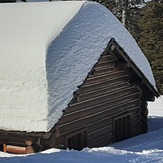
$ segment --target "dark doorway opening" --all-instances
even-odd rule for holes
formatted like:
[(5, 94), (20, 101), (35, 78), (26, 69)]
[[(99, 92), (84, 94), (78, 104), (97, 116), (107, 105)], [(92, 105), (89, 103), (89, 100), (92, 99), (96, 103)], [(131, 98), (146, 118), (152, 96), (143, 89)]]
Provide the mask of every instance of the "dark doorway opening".
[(83, 132), (78, 132), (71, 135), (67, 136), (66, 141), (66, 147), (70, 149), (78, 150), (82, 150), (83, 148), (87, 147), (87, 131), (81, 131)]
[(4, 145), (0, 144), (0, 151), (3, 151), (3, 146)]
[(115, 142), (120, 141), (126, 139), (130, 137), (130, 115), (126, 115), (128, 116), (122, 116), (114, 119), (114, 128)]

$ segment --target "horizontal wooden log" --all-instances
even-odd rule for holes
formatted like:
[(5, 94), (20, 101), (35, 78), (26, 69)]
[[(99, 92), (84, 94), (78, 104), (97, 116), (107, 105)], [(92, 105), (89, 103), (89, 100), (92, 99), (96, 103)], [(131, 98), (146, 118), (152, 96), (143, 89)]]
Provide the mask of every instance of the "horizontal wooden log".
[(112, 118), (105, 117), (107, 118), (104, 118), (89, 124), (87, 127), (88, 127), (88, 133), (90, 133), (94, 132), (99, 129), (106, 127), (104, 126), (108, 126), (112, 127)]
[(63, 132), (60, 130), (59, 136), (61, 136), (69, 134), (73, 132), (78, 131), (84, 128), (82, 127), (84, 127), (88, 130), (88, 134), (89, 133), (96, 131), (97, 129), (105, 127), (107, 125), (108, 126), (112, 124), (112, 118), (105, 117), (107, 118), (100, 119), (96, 121), (92, 121), (94, 122), (88, 124), (84, 126), (80, 126), (77, 128), (72, 129), (74, 130), (68, 130), (65, 132)]
[(124, 110), (120, 112), (118, 109), (117, 111), (115, 107), (114, 110), (116, 111), (109, 112), (108, 110), (98, 113), (95, 115), (95, 114), (91, 116), (85, 117), (81, 119), (74, 121), (71, 122), (63, 125), (60, 125), (59, 128), (60, 134), (65, 134), (65, 133), (74, 131), (78, 129), (81, 129), (81, 125), (83, 129), (85, 126), (85, 128), (89, 127), (89, 125), (97, 120), (104, 119), (104, 118), (108, 118), (108, 119), (113, 117), (114, 116), (119, 116), (121, 113), (121, 115), (126, 114), (126, 112), (128, 113), (133, 110), (137, 108), (136, 107), (134, 108), (126, 108), (125, 112)]
[(14, 154), (26, 154), (26, 147), (21, 147), (17, 146), (7, 145), (6, 148), (6, 152)]
[(92, 148), (93, 147), (100, 147), (110, 144), (112, 141), (113, 135), (109, 133), (101, 137), (97, 137), (99, 138), (92, 140), (94, 141), (88, 142), (88, 147)]
[[(72, 104), (69, 107), (69, 112), (76, 111), (80, 109), (87, 108), (93, 106), (94, 106), (101, 103), (101, 104), (106, 102), (108, 101), (112, 102), (111, 101), (118, 99), (120, 100), (129, 95), (135, 95), (133, 94), (137, 95), (133, 97), (133, 98), (137, 97), (135, 98), (141, 97), (141, 93), (135, 88), (125, 88), (127, 89), (123, 89), (115, 91), (111, 93), (106, 94), (102, 96), (92, 98), (87, 100)], [(65, 113), (66, 115), (66, 112)]]
[(128, 84), (124, 83), (119, 83), (119, 84), (108, 87), (103, 87), (105, 88), (95, 90), (87, 93), (80, 94), (76, 97), (78, 97), (78, 102), (82, 101), (96, 97), (97, 97), (110, 93), (115, 92), (119, 90), (123, 90), (128, 88), (129, 86)]
[(94, 68), (93, 73), (90, 74), (88, 78), (91, 78), (89, 79), (94, 78), (98, 78), (99, 76), (99, 78), (105, 75), (108, 75), (116, 72), (125, 71), (123, 69), (112, 67), (106, 67), (102, 68), (98, 69), (100, 68), (96, 69), (95, 70)]
[[(108, 107), (104, 110), (103, 110), (96, 112), (97, 111), (93, 109), (92, 112), (92, 114), (90, 114), (86, 112), (82, 114), (82, 116), (76, 116), (75, 114), (70, 116), (69, 118), (68, 116), (66, 120), (65, 118), (61, 123), (58, 124), (61, 126), (64, 124), (65, 125), (67, 123), (77, 122), (83, 119), (84, 116), (84, 119), (86, 119), (90, 117), (90, 119), (93, 115), (97, 116), (95, 115), (102, 114), (104, 111), (104, 113), (106, 112), (110, 112), (110, 116), (112, 114), (116, 114), (117, 112), (117, 114), (122, 111), (123, 113), (124, 111), (125, 110), (121, 110), (125, 108), (127, 109), (126, 111), (129, 111), (127, 110), (134, 112), (135, 109), (136, 111), (137, 107), (138, 106), (136, 106), (138, 102), (132, 101), (134, 102), (126, 102), (128, 101), (124, 102), (124, 104), (122, 104), (115, 106), (117, 105), (110, 107)], [(101, 121), (105, 121), (105, 124), (107, 120), (109, 124), (111, 122), (109, 118), (105, 117), (107, 118), (100, 119)], [(81, 114), (80, 112), (79, 115), (81, 115)], [(70, 118), (71, 116), (73, 118)]]
[(97, 71), (108, 68), (113, 68), (115, 64), (115, 62), (112, 62), (112, 63), (101, 66), (96, 67), (95, 65), (94, 70)]
[(138, 114), (134, 114), (134, 116), (132, 116), (131, 122), (134, 122), (141, 121), (142, 117), (142, 116)]
[(0, 138), (2, 142), (9, 144), (14, 142), (17, 143), (22, 144), (20, 145), (25, 145), (25, 137), (21, 135), (23, 135), (24, 134), (20, 135), (17, 135), (16, 132), (13, 131), (13, 133), (10, 133), (6, 131), (2, 132), (0, 132)]
[(93, 77), (89, 77), (84, 83), (84, 85), (89, 85), (101, 82), (110, 80), (114, 78), (117, 78), (118, 81), (119, 77), (126, 76), (127, 75), (124, 70), (119, 70), (121, 71), (113, 71), (109, 73), (101, 74), (103, 75), (97, 75), (96, 77), (96, 75)]
[(114, 62), (114, 58), (110, 55), (103, 55), (99, 60), (98, 62), (109, 61)]
[(94, 74), (92, 75), (89, 76), (91, 77), (95, 75), (101, 75), (112, 72), (112, 71), (116, 71), (116, 67), (115, 69), (114, 65), (110, 67), (108, 67), (108, 66), (96, 68), (94, 68)]
[(82, 118), (90, 115), (97, 114), (99, 112), (107, 110), (112, 110), (113, 108), (122, 107), (122, 106), (126, 107), (126, 105), (130, 106), (131, 108), (137, 106), (139, 106), (140, 102), (139, 100), (133, 98), (135, 97), (139, 98), (139, 93), (137, 94), (138, 93), (130, 95), (129, 95), (117, 98), (116, 98), (113, 100), (109, 101), (109, 100), (104, 103), (98, 104), (94, 106), (86, 107), (80, 106), (82, 107), (72, 108), (74, 109), (69, 112), (66, 112), (63, 116), (63, 117), (58, 124), (64, 124), (68, 122), (72, 122), (74, 120)]
[(106, 126), (108, 125), (105, 126), (105, 127), (98, 129), (97, 130), (90, 133), (88, 133), (88, 141), (91, 141), (100, 137), (109, 134), (107, 133), (112, 133), (112, 129), (113, 129), (111, 125)]
[(88, 127), (86, 126), (91, 123), (107, 117), (109, 118), (110, 116), (110, 118), (115, 115), (118, 114), (125, 112), (130, 111), (133, 109), (135, 110), (135, 108), (130, 106), (131, 105), (125, 104), (123, 105), (125, 106), (120, 105), (122, 106), (117, 106), (113, 108), (111, 108), (112, 110), (111, 112), (110, 108), (107, 109), (100, 112), (98, 112), (94, 114), (84, 117), (80, 119), (78, 119), (75, 121), (70, 121), (67, 123), (61, 123), (63, 124), (59, 126), (59, 130), (61, 134), (62, 133), (73, 130), (82, 126), (84, 127)]
[(141, 109), (140, 105), (138, 106), (137, 106), (136, 110), (133, 110), (132, 114), (132, 118), (134, 118), (134, 116), (140, 115), (141, 117), (140, 111), (141, 113)]
[(132, 117), (131, 115), (130, 123), (130, 127), (133, 128), (138, 125), (141, 124), (141, 118), (138, 114), (138, 116), (135, 116), (133, 119)]
[(129, 79), (128, 75), (123, 76), (125, 75), (121, 76), (120, 76), (113, 78), (112, 78), (108, 80), (104, 80), (100, 82), (91, 84), (89, 85), (83, 85), (81, 90), (79, 91), (82, 93), (86, 93), (92, 91), (96, 89), (98, 89), (102, 87), (108, 87), (112, 85), (115, 85), (119, 83), (124, 83), (124, 82), (128, 83)]
[[(98, 79), (99, 78), (105, 78), (109, 76), (112, 78), (112, 76), (113, 78), (115, 73), (115, 76), (118, 76), (119, 74), (123, 74), (121, 75), (125, 74), (126, 75), (125, 71), (122, 69), (117, 69), (113, 67), (114, 68), (109, 69), (109, 71), (104, 73), (105, 74), (101, 74), (97, 75), (98, 74), (89, 75), (87, 79), (88, 81), (93, 80), (94, 81)], [(118, 75), (116, 75), (117, 73)]]
[(96, 64), (96, 68), (101, 67), (109, 66), (107, 67), (109, 67), (113, 66), (114, 62), (113, 60), (109, 60), (111, 61), (106, 61), (100, 62)]
[(6, 144), (6, 141), (0, 140), (0, 144)]

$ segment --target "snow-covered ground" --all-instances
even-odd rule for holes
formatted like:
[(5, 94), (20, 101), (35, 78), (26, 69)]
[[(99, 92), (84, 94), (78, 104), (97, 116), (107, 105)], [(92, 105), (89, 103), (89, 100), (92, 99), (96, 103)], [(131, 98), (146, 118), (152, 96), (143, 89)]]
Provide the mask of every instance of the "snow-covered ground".
[(163, 161), (163, 96), (162, 96), (154, 102), (149, 104), (149, 133), (141, 135), (121, 142), (113, 144), (107, 147), (93, 148), (91, 149), (87, 148), (81, 151), (52, 149), (39, 153), (31, 155), (13, 155), (0, 152), (0, 163), (21, 163), (19, 162), (26, 163), (69, 163), (105, 163), (109, 162), (118, 163), (129, 163), (127, 162), (134, 163), (149, 163), (153, 162), (162, 163)]

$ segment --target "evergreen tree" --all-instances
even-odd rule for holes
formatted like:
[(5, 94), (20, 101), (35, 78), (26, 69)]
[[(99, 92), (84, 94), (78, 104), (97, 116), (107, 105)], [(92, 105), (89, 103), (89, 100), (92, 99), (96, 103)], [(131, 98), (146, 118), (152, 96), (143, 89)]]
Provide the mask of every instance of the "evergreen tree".
[(139, 32), (139, 28), (137, 24), (137, 21), (140, 17), (140, 12), (142, 8), (145, 4), (144, 0), (93, 0), (102, 4), (106, 7), (121, 21), (134, 37), (137, 41), (138, 38), (137, 38), (140, 31)]
[(133, 36), (136, 40), (144, 53), (148, 59), (152, 67), (153, 71), (156, 81), (158, 87), (161, 93), (163, 94), (163, 11), (163, 0), (153, 0), (145, 3), (144, 0), (94, 0), (104, 5), (121, 21), (123, 20), (123, 23)]
[(143, 9), (141, 13), (141, 16), (138, 22), (138, 27), (140, 32), (137, 40), (139, 45), (150, 62), (150, 63), (152, 67), (157, 84), (159, 89), (162, 94), (163, 92), (163, 11), (163, 4), (161, 1), (155, 2), (157, 1), (150, 1), (152, 2), (148, 2), (146, 6)]

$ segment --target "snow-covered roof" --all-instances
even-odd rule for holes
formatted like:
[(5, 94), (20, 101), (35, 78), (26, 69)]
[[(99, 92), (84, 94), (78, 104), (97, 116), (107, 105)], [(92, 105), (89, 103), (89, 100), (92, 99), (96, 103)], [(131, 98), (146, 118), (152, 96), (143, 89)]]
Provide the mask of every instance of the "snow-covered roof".
[(115, 37), (115, 39), (139, 68), (155, 89), (155, 81), (149, 64), (142, 52), (133, 38), (120, 22), (104, 7), (97, 3), (80, 1), (59, 1), (61, 2), (28, 3), (0, 4), (0, 129), (10, 130), (31, 131), (49, 131), (62, 115), (62, 110), (66, 109), (73, 96), (73, 92), (77, 90), (77, 86), (81, 85), (84, 80), (107, 46), (110, 39)]

